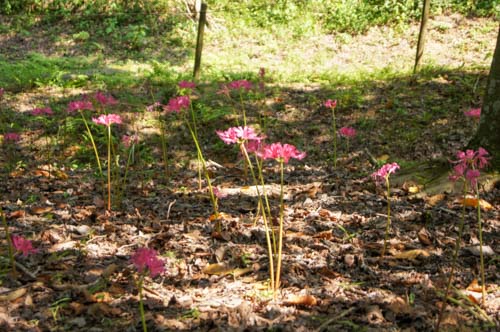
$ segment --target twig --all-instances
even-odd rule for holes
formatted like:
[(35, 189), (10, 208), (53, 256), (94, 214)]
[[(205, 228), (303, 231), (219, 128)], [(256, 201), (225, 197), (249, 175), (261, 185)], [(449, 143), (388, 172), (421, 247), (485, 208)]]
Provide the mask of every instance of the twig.
[(370, 163), (374, 166), (377, 166), (378, 163), (377, 160), (370, 152), (366, 147), (364, 150), (365, 153), (369, 158)]
[(348, 309), (329, 319), (322, 324), (319, 328), (315, 330), (315, 332), (319, 332), (323, 331), (333, 322), (349, 314), (356, 309), (354, 308), (356, 307), (352, 307)]

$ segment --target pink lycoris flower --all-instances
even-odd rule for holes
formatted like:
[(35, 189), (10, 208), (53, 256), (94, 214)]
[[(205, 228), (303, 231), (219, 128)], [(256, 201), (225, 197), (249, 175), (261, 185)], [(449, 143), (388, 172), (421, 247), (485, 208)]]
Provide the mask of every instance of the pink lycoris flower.
[(170, 112), (175, 112), (180, 113), (180, 111), (188, 108), (190, 104), (190, 100), (188, 96), (178, 96), (180, 97), (171, 98), (169, 101), (168, 105), (166, 106), (166, 110)]
[(11, 236), (13, 246), (16, 250), (17, 251), (22, 252), (23, 256), (27, 256), (30, 254), (38, 252), (38, 250), (34, 248), (33, 247), (31, 241), (26, 239), (21, 236), (16, 235), (12, 235), (12, 238)]
[(44, 108), (36, 108), (31, 111), (31, 115), (36, 116), (49, 115), (47, 116), (53, 115), (53, 112), (51, 108), (50, 107), (46, 107)]
[(162, 107), (162, 104), (161, 103), (157, 101), (150, 105), (146, 106), (146, 111), (151, 112), (156, 110), (161, 107)]
[(228, 195), (220, 190), (218, 187), (213, 187), (213, 189), (212, 189), (215, 196), (219, 199), (226, 198)]
[(243, 127), (232, 127), (224, 131), (215, 131), (219, 137), (224, 143), (228, 144), (232, 144), (239, 143), (251, 140), (257, 140), (259, 141), (263, 139), (263, 137), (259, 136), (252, 127), (247, 126)]
[(479, 147), (477, 152), (476, 153), (475, 157), (476, 159), (476, 165), (478, 169), (482, 169), (487, 166), (489, 158), (490, 157), (486, 157), (490, 154), (484, 148), (480, 147)]
[(113, 124), (121, 124), (122, 122), (120, 115), (116, 114), (110, 114), (106, 115), (101, 115), (97, 118), (94, 118), (93, 116), (92, 120), (93, 122), (99, 125), (111, 126)]
[(139, 248), (134, 254), (131, 258), (131, 261), (135, 266), (141, 274), (147, 267), (151, 276), (154, 277), (160, 274), (165, 271), (164, 262), (158, 258), (157, 253), (154, 249), (146, 248)]
[(390, 163), (383, 165), (380, 169), (373, 173), (372, 174), (371, 176), (379, 186), (385, 183), (391, 174), (395, 173), (400, 167), (397, 163)]
[(68, 113), (72, 113), (76, 111), (87, 110), (93, 110), (93, 106), (91, 102), (86, 100), (82, 100), (78, 101), (71, 101), (68, 106), (67, 111)]
[(262, 140), (250, 140), (244, 143), (245, 147), (248, 153), (257, 153), (259, 156), (262, 152), (263, 153), (264, 144), (263, 144)]
[(95, 99), (102, 105), (114, 105), (118, 103), (118, 101), (113, 97), (111, 95), (107, 95), (99, 91), (95, 93)]
[(324, 106), (328, 108), (335, 108), (337, 105), (337, 100), (333, 100), (329, 99), (324, 102)]
[(464, 115), (469, 117), (479, 119), (481, 114), (481, 108), (472, 108), (468, 111), (464, 111)]
[(350, 127), (343, 127), (339, 129), (339, 135), (347, 138), (351, 138), (356, 136), (356, 131), (354, 128)]
[(299, 160), (303, 159), (307, 154), (298, 150), (295, 146), (288, 144), (283, 144), (279, 142), (267, 145), (263, 148), (263, 152), (257, 154), (264, 159), (274, 159), (281, 162), (288, 163), (291, 157)]
[(181, 81), (178, 83), (178, 87), (181, 89), (194, 89), (196, 86), (197, 85), (193, 82), (185, 81)]
[(122, 144), (127, 148), (128, 148), (132, 145), (134, 145), (138, 143), (139, 142), (139, 138), (137, 134), (133, 134), (135, 135), (123, 135), (121, 139)]
[(21, 141), (21, 136), (18, 134), (13, 132), (9, 132), (4, 134), (4, 142), (9, 143), (14, 143), (19, 141), (20, 139)]
[(252, 83), (246, 80), (236, 80), (227, 84), (227, 88), (234, 90), (244, 89), (247, 91), (251, 90), (252, 88)]
[(470, 169), (466, 171), (465, 175), (465, 179), (470, 182), (471, 186), (474, 188), (476, 187), (477, 181), (477, 180), (480, 176), (480, 171), (475, 169)]

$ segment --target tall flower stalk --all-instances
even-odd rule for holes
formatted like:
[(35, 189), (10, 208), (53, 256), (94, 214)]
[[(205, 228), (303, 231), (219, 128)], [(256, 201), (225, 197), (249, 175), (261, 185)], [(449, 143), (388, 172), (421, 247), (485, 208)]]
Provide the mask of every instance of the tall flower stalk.
[(158, 258), (156, 251), (154, 249), (144, 248), (139, 248), (134, 254), (131, 258), (131, 261), (139, 272), (139, 277), (137, 282), (139, 301), (139, 308), (143, 330), (143, 332), (147, 332), (147, 326), (145, 317), (145, 313), (143, 301), (143, 285), (145, 276), (149, 274), (153, 278), (159, 275), (165, 271), (164, 264), (162, 260)]
[(337, 101), (335, 100), (328, 99), (324, 104), (324, 106), (330, 109), (331, 109), (332, 115), (332, 131), (333, 151), (333, 156), (332, 154), (334, 168), (338, 167), (337, 166), (337, 137), (336, 120), (335, 109), (337, 105)]
[(107, 150), (108, 157), (107, 164), (107, 210), (111, 212), (111, 154), (112, 156), (111, 149), (112, 140), (111, 125), (114, 124), (121, 124), (122, 120), (120, 116), (116, 114), (111, 114), (107, 115), (102, 115), (97, 118), (92, 118), (92, 120), (95, 124), (107, 126), (107, 137), (108, 135)]
[(390, 187), (390, 183), (389, 179), (390, 175), (396, 172), (400, 167), (397, 163), (392, 163), (390, 164), (386, 164), (381, 167), (378, 171), (374, 172), (371, 176), (375, 181), (377, 185), (384, 185), (384, 183), (386, 187), (387, 207), (387, 221), (385, 230), (384, 241), (383, 247), (381, 253), (381, 257), (383, 258), (387, 249), (387, 245), (389, 234), (391, 222), (391, 206)]
[(275, 297), (280, 287), (283, 243), (284, 231), (284, 164), (287, 164), (291, 158), (302, 160), (307, 154), (298, 150), (297, 150), (295, 146), (287, 144), (282, 144), (278, 142), (264, 147), (262, 154), (262, 159), (274, 159), (279, 163), (280, 167), (280, 212), (279, 221), (278, 244), (278, 248), (276, 272), (274, 291)]

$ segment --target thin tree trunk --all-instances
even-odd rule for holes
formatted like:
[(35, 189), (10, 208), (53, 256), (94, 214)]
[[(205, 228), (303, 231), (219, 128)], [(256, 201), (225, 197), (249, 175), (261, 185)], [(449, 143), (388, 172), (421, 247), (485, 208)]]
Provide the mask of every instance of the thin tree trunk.
[(484, 96), (479, 126), (475, 135), (470, 142), (468, 147), (475, 149), (479, 147), (482, 147), (488, 151), (492, 157), (491, 164), (491, 169), (500, 171), (500, 26), (496, 46), (488, 79), (486, 91)]
[(424, 0), (422, 12), (421, 22), (419, 35), (418, 40), (416, 55), (416, 56), (413, 73), (414, 72), (415, 74), (420, 64), (424, 49), (426, 36), (426, 28), (429, 15), (430, 5), (430, 0)]

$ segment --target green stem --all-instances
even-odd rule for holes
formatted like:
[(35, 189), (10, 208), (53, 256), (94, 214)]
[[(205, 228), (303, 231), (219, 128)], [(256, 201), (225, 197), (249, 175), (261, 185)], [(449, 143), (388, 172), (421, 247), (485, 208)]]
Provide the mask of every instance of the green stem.
[(447, 303), (448, 296), (450, 291), (455, 270), (459, 252), (461, 244), (461, 239), (463, 235), (464, 224), (466, 209), (465, 203), (465, 199), (467, 191), (467, 185), (464, 181), (464, 188), (463, 192), (464, 198), (464, 203), (462, 207), (462, 213), (459, 226), (459, 232), (455, 244), (455, 249), (453, 257), (452, 265), (449, 277), (448, 278), (446, 290), (443, 296), (442, 305), (438, 318), (435, 329), (436, 332), (439, 330)]
[(138, 284), (138, 289), (139, 303), (139, 307), (141, 318), (142, 326), (143, 328), (143, 332), (147, 332), (147, 328), (145, 316), (144, 306), (142, 297), (143, 285), (144, 276), (142, 275), (141, 274)]
[(108, 203), (107, 207), (108, 211), (111, 211), (111, 125), (108, 125), (108, 151), (107, 149), (108, 155), (107, 180), (108, 184), (107, 188), (108, 192)]
[[(198, 137), (197, 126), (196, 116), (195, 116), (193, 104), (191, 102), (190, 105), (190, 110), (193, 126), (194, 133), (196, 137)], [(197, 156), (198, 160), (198, 178), (199, 190), (201, 190), (202, 189), (201, 172), (202, 171), (201, 160), (202, 157), (199, 152)]]
[(482, 232), (481, 211), (481, 207), (479, 199), (479, 190), (478, 185), (476, 182), (474, 190), (475, 188), (475, 190), (477, 202), (477, 212), (478, 228), (479, 232), (480, 250), (480, 269), (482, 284), (482, 303), (483, 307), (485, 305), (486, 293), (486, 289), (485, 282), (486, 284), (484, 266), (483, 242)]
[(206, 167), (206, 163), (203, 156), (197, 137), (188, 119), (185, 116), (185, 121), (188, 128), (195, 144), (197, 150), (198, 158), (200, 159), (201, 163), (205, 176), (209, 190), (210, 196), (212, 203), (213, 208), (215, 217), (217, 218), (219, 214), (218, 212), (218, 208), (210, 178), (208, 171)]
[[(262, 169), (262, 162), (261, 162), (259, 157), (255, 153), (255, 158), (257, 166), (259, 178), (262, 187), (264, 199), (266, 204), (266, 208), (268, 215), (271, 232), (273, 247), (273, 251), (275, 255), (277, 252), (276, 241), (273, 222), (271, 213), (270, 206), (265, 187)], [(262, 209), (262, 213), (266, 213), (263, 207)]]
[(280, 286), (280, 276), (281, 272), (282, 254), (283, 240), (284, 206), (284, 161), (280, 159), (280, 182), (281, 186), (280, 193), (280, 213), (279, 224), (278, 247), (278, 258), (276, 276), (276, 284), (275, 289), (278, 290)]
[(336, 168), (337, 164), (337, 143), (336, 124), (335, 110), (332, 106), (332, 118), (333, 140), (333, 156), (334, 168)]
[(390, 190), (390, 186), (389, 179), (390, 178), (386, 177), (387, 195), (387, 220), (385, 232), (383, 249), (382, 250), (381, 254), (381, 258), (384, 258), (386, 250), (387, 250), (387, 244), (389, 233), (391, 221), (391, 211)]
[(240, 143), (240, 148), (249, 166), (250, 172), (252, 176), (256, 189), (258, 197), (258, 201), (263, 211), (262, 215), (264, 223), (264, 227), (268, 249), (269, 263), (269, 267), (271, 283), (271, 287), (273, 290), (273, 294), (275, 298), (276, 296), (275, 288), (274, 269), (273, 253), (272, 249), (271, 240), (269, 233), (269, 227), (265, 211), (264, 211), (262, 199), (260, 192), (259, 187), (252, 164), (247, 151), (245, 147), (244, 143)]
[(159, 116), (158, 120), (160, 123), (160, 138), (162, 149), (162, 154), (164, 165), (166, 180), (167, 184), (169, 180), (169, 172), (168, 161), (167, 148), (166, 132), (165, 125)]
[(0, 212), (5, 233), (8, 246), (8, 250), (9, 258), (11, 264), (13, 276), (17, 276), (16, 267), (14, 256), (14, 249), (12, 241), (9, 230), (9, 227), (7, 223), (5, 214), (2, 207), (0, 205)]
[(247, 124), (246, 118), (246, 114), (245, 109), (243, 104), (242, 89), (240, 88), (239, 90), (240, 104), (242, 110), (243, 116), (243, 126), (246, 127), (246, 122)]
[(91, 141), (92, 146), (95, 154), (96, 160), (98, 167), (101, 178), (103, 175), (102, 168), (98, 152), (92, 133), (84, 116), (82, 111), (80, 109), (79, 112), (86, 128), (88, 135)]

